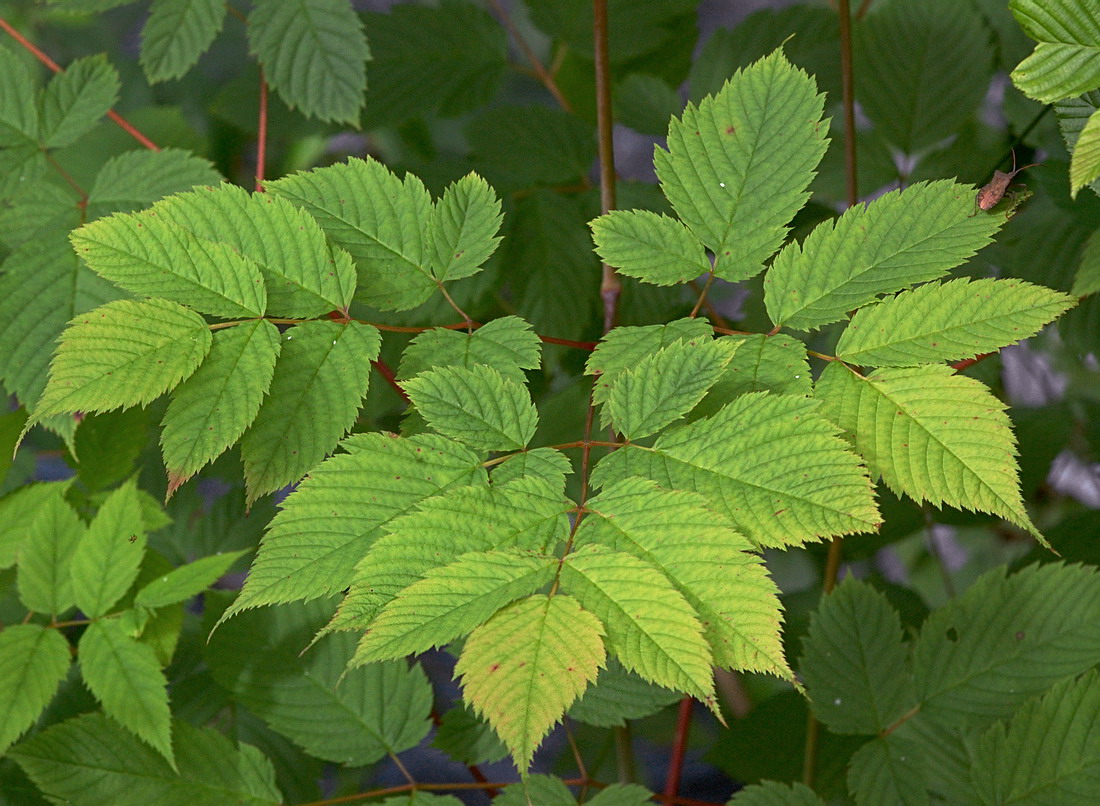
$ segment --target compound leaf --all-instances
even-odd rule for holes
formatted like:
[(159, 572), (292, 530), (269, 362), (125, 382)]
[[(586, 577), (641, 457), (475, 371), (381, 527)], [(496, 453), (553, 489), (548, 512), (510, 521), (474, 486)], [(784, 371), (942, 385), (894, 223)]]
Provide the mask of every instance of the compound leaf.
[(432, 210), (429, 239), (432, 246), (432, 274), (441, 282), (468, 277), (480, 271), (482, 265), (492, 254), (501, 240), (498, 234), (503, 217), (499, 198), (485, 180), (472, 173), (449, 185)]
[(41, 97), (40, 140), (46, 148), (58, 148), (72, 144), (91, 129), (117, 101), (120, 84), (118, 73), (108, 62), (103, 54), (78, 59), (50, 80)]
[(1045, 104), (1094, 90), (1100, 83), (1100, 2), (1093, 0), (1011, 0), (1009, 7), (1025, 32), (1038, 43), (1034, 51), (1013, 70), (1011, 77), (1016, 86), (1028, 96)]
[(534, 369), (540, 366), (541, 341), (528, 322), (516, 316), (506, 316), (489, 322), (472, 333), (468, 333), (442, 328), (428, 330), (416, 336), (404, 351), (397, 375), (399, 379), (406, 380), (430, 369), (448, 366), (469, 368), (477, 364), (489, 365), (499, 371), (505, 378), (521, 383), (525, 382), (524, 369)]
[(154, 0), (150, 8), (149, 16), (142, 30), (140, 61), (147, 79), (152, 83), (180, 78), (190, 70), (210, 45), (222, 27), (226, 13), (226, 5), (218, 0)]
[(805, 344), (799, 339), (781, 334), (755, 334), (748, 336), (726, 336), (719, 339), (733, 354), (730, 362), (703, 402), (693, 411), (693, 416), (710, 415), (738, 395), (760, 391), (809, 397), (812, 393), (812, 380)]
[(617, 269), (620, 273), (657, 285), (673, 285), (687, 282), (711, 271), (711, 264), (699, 239), (682, 223), (665, 215), (643, 210), (615, 210), (590, 222), (597, 251), (603, 261)]
[(34, 723), (53, 698), (70, 667), (71, 659), (69, 644), (59, 630), (47, 629), (35, 624), (8, 625), (0, 634), (0, 753), (4, 753), (15, 740)]

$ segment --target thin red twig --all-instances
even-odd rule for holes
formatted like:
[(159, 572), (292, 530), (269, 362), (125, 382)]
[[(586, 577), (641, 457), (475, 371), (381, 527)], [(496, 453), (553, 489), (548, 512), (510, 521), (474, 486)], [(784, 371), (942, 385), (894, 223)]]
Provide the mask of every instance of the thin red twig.
[(265, 174), (268, 120), (268, 85), (261, 68), (260, 75), (259, 100), (258, 133), (255, 186), (255, 191), (264, 192), (263, 182)]
[(687, 743), (694, 703), (693, 699), (689, 696), (685, 696), (680, 702), (675, 733), (667, 773), (663, 800), (664, 804), (671, 804), (677, 801)]
[(392, 369), (382, 359), (372, 361), (372, 364), (385, 379), (392, 389), (407, 403), (412, 403), (404, 389), (398, 383), (395, 375)]
[(568, 100), (564, 97), (553, 76), (542, 63), (521, 33), (515, 26), (507, 12), (498, 0), (489, 0), (490, 5), (499, 18), (502, 25), (523, 53), (538, 79), (554, 98), (565, 112), (572, 114), (573, 110)]

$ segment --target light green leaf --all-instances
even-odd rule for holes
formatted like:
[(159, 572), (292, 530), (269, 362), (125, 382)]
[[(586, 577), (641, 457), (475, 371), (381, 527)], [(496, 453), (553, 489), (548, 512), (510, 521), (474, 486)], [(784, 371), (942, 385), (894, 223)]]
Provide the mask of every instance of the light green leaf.
[(30, 519), (28, 538), (24, 540), (19, 550), (17, 584), (20, 600), (30, 611), (57, 616), (74, 606), (70, 567), (72, 555), (85, 534), (85, 526), (76, 513), (63, 498), (64, 487), (58, 487), (55, 494), (45, 499)]
[(480, 458), (463, 446), (435, 435), (420, 435), (405, 439), (380, 433), (354, 435), (342, 444), (350, 452), (332, 457), (315, 468), (287, 499), (268, 529), (241, 594), (221, 620), (248, 608), (322, 596), (339, 591), (351, 585), (354, 567), (381, 534), (380, 525), (410, 510), (423, 500), (453, 486), (488, 483)]
[(201, 316), (173, 302), (153, 299), (142, 302), (123, 300), (109, 303), (73, 320), (64, 332), (51, 365), (49, 380), (29, 424), (52, 415), (77, 411), (104, 411), (149, 403), (191, 375), (206, 356), (212, 341), (211, 333)]
[(851, 757), (848, 773), (848, 786), (858, 806), (874, 806), (887, 803), (903, 806), (927, 806), (930, 802), (928, 794), (928, 777), (925, 758), (920, 747), (894, 734), (874, 739), (863, 746)]
[(209, 161), (182, 149), (167, 148), (157, 152), (141, 149), (124, 152), (107, 160), (99, 170), (89, 191), (88, 202), (89, 214), (93, 218), (115, 211), (128, 212), (146, 207), (170, 194), (189, 190), (196, 185), (217, 185), (223, 179)]
[(4, 753), (21, 734), (35, 722), (54, 696), (70, 667), (70, 649), (68, 643), (58, 630), (46, 629), (36, 624), (8, 625), (0, 634), (0, 754)]
[(640, 719), (654, 714), (682, 698), (680, 693), (656, 685), (627, 670), (615, 658), (610, 658), (605, 669), (601, 671), (595, 684), (589, 687), (568, 712), (571, 719), (598, 727), (626, 726), (628, 720)]
[(308, 117), (357, 125), (366, 87), (365, 63), (371, 58), (360, 20), (348, 0), (304, 0), (290, 4), (279, 0), (257, 0), (248, 18), (248, 35), (250, 52), (259, 58), (266, 78), (290, 109), (298, 108)]
[(940, 277), (987, 245), (1006, 219), (1007, 213), (974, 215), (975, 205), (972, 188), (945, 179), (893, 191), (867, 204), (851, 207), (840, 218), (818, 225), (802, 244), (790, 243), (776, 257), (765, 279), (765, 303), (772, 322), (799, 330), (810, 330), (844, 318), (847, 312), (871, 302), (880, 294), (892, 293), (924, 281)]
[[(1071, 198), (1075, 198), (1080, 189), (1087, 186), (1100, 177), (1100, 113), (1094, 112), (1089, 118), (1079, 135), (1076, 145), (1071, 155), (1070, 172), (1070, 192)], [(1100, 39), (1097, 46), (1100, 48)]]
[(382, 806), (465, 806), (459, 799), (451, 795), (438, 795), (425, 792), (421, 790), (415, 790), (406, 795), (388, 798), (382, 802)]
[(1040, 698), (1027, 702), (1008, 722), (992, 725), (977, 743), (971, 775), (984, 804), (1083, 804), (1089, 801), (1100, 786), (1100, 766), (1096, 763), (1100, 754), (1100, 679), (1093, 669), (1077, 680), (1069, 679), (1056, 685)]
[(535, 803), (545, 806), (575, 806), (576, 800), (562, 779), (552, 775), (538, 774), (530, 774), (519, 782), (506, 787), (494, 801), (494, 806), (530, 806)]
[(63, 71), (52, 78), (41, 96), (40, 141), (47, 148), (58, 148), (72, 144), (91, 129), (117, 101), (120, 84), (118, 73), (108, 62), (106, 55), (101, 54), (75, 60)]
[(334, 310), (346, 310), (354, 293), (355, 275), (350, 256), (341, 249), (331, 247), (318, 223), (309, 214), (280, 197), (267, 193), (251, 193), (229, 183), (167, 198), (154, 208), (157, 214), (167, 218), (200, 239), (222, 242), (258, 266), (267, 287), (268, 311), (271, 315), (292, 318), (313, 318)]
[[(348, 162), (266, 183), (267, 190), (303, 208), (315, 218), (335, 244), (347, 250), (355, 260), (358, 274), (357, 300), (385, 310), (403, 310), (415, 307), (429, 298), (439, 286), (430, 269), (431, 256), (428, 228), (432, 213), (432, 200), (422, 182), (410, 173), (400, 180), (386, 167), (377, 161), (352, 158)], [(375, 199), (389, 199), (386, 205), (376, 204)]]
[(591, 545), (567, 555), (563, 563), (560, 579), (563, 590), (576, 597), (583, 608), (598, 618), (606, 630), (608, 647), (624, 666), (656, 684), (686, 692), (717, 712), (712, 673), (712, 653), (703, 635), (703, 627), (695, 610), (662, 573), (648, 563), (629, 554)]
[(129, 637), (116, 620), (100, 619), (92, 622), (81, 636), (78, 649), (81, 672), (84, 682), (103, 707), (105, 713), (158, 751), (175, 770), (176, 766), (171, 741), (171, 716), (168, 705), (167, 682), (152, 648)]
[(178, 567), (148, 583), (137, 592), (134, 601), (135, 607), (158, 608), (184, 601), (202, 592), (224, 575), (237, 559), (247, 553), (245, 550), (212, 555)]
[(218, 0), (154, 0), (142, 31), (140, 62), (150, 83), (180, 78), (190, 70), (211, 44), (224, 23), (226, 5)]
[(407, 655), (421, 653), (461, 637), (479, 626), (500, 609), (518, 598), (531, 594), (552, 581), (558, 566), (558, 558), (510, 550), (463, 553), (453, 562), (430, 570), (418, 581), (407, 587), (381, 609), (360, 641), (351, 665), (356, 666), (375, 661), (401, 658)]
[(275, 784), (275, 771), (270, 761), (249, 744), (236, 745), (213, 729), (202, 729), (181, 721), (173, 725), (178, 772), (164, 758), (100, 713), (91, 713), (57, 724), (23, 742), (10, 753), (35, 784), (44, 792), (62, 801), (108, 803), (114, 806), (217, 806), (275, 806), (284, 802)]
[(650, 791), (637, 784), (614, 784), (602, 790), (586, 802), (590, 806), (647, 806), (654, 796)]
[(455, 669), (462, 681), (464, 699), (491, 724), (508, 748), (518, 768), (525, 773), (541, 740), (574, 701), (596, 677), (605, 660), (601, 623), (570, 597), (536, 595), (503, 609), (475, 631), (467, 641)]
[[(1054, 108), (1060, 130), (1068, 152), (1072, 155), (1076, 147), (1084, 128), (1100, 106), (1100, 89), (1092, 89), (1080, 95), (1064, 99), (1054, 104)], [(1100, 192), (1100, 182), (1093, 182), (1091, 186), (1094, 192)]]
[(735, 527), (758, 546), (785, 547), (828, 536), (875, 530), (880, 522), (870, 482), (862, 465), (837, 435), (837, 430), (819, 411), (817, 401), (791, 396), (754, 393), (740, 396), (711, 417), (671, 429), (660, 436), (652, 448), (625, 446), (603, 458), (593, 472), (593, 485), (605, 486), (634, 475), (652, 479), (662, 486), (695, 491), (703, 495), (708, 507), (728, 517)]
[(131, 481), (111, 493), (103, 503), (73, 554), (71, 562), (72, 588), (76, 605), (91, 618), (97, 618), (109, 612), (128, 590), (137, 576), (146, 545), (145, 528), (139, 495), (135, 484)]
[(589, 513), (575, 533), (574, 546), (594, 544), (633, 555), (660, 571), (684, 597), (699, 616), (716, 665), (727, 668), (775, 674), (789, 680), (794, 677), (784, 657), (781, 638), (782, 612), (776, 587), (752, 544), (735, 530), (724, 517), (704, 507), (702, 497), (692, 493), (660, 489), (650, 481), (634, 478), (609, 487), (585, 504)]
[(62, 482), (44, 482), (24, 484), (0, 499), (0, 522), (5, 523), (5, 528), (0, 530), (0, 569), (5, 569), (15, 565), (22, 546), (32, 533), (30, 528), (40, 508), (50, 506), (50, 498), (63, 496), (70, 485), (71, 481)]
[(78, 255), (99, 275), (131, 293), (167, 299), (222, 318), (251, 318), (264, 315), (267, 303), (266, 291), (258, 266), (227, 244), (197, 238), (164, 216), (149, 212), (113, 215), (93, 222), (72, 233), (71, 240)]
[(251, 612), (228, 623), (212, 635), (205, 654), (215, 680), (275, 730), (291, 739), (309, 754), (328, 761), (355, 767), (374, 763), (386, 755), (399, 753), (419, 744), (431, 728), (432, 688), (420, 665), (410, 665), (404, 660), (346, 669), (357, 638), (349, 634), (330, 635), (309, 646), (310, 638), (331, 611), (332, 601), (288, 605)]
[(608, 398), (607, 411), (614, 428), (629, 440), (637, 440), (655, 433), (683, 416), (697, 404), (718, 379), (733, 356), (733, 351), (726, 341), (704, 340), (698, 343), (675, 342), (645, 357), (633, 368), (619, 374)]
[(667, 151), (656, 148), (654, 164), (662, 189), (683, 223), (715, 254), (715, 275), (732, 282), (758, 274), (767, 258), (784, 242), (790, 220), (810, 196), (806, 190), (826, 149), (826, 127), (821, 120), (824, 102), (811, 76), (790, 64), (780, 50), (736, 73), (717, 94), (703, 99), (698, 106), (689, 104), (680, 119), (670, 122)]
[(767, 781), (744, 788), (730, 800), (728, 806), (824, 806), (824, 802), (808, 787), (800, 783), (787, 785), (772, 781)]
[(1025, 32), (1039, 43), (1033, 52), (1013, 70), (1011, 77), (1016, 86), (1028, 96), (1045, 104), (1087, 92), (1100, 86), (1100, 2), (1093, 0), (1010, 0), (1009, 7)]
[(342, 324), (315, 320), (298, 325), (285, 332), (268, 394), (241, 443), (249, 501), (295, 481), (332, 451), (354, 423), (368, 388), (372, 360), (377, 357), (382, 342), (376, 327), (352, 321)]
[(816, 716), (835, 733), (877, 734), (889, 727), (915, 704), (916, 700), (899, 618), (884, 596), (866, 584), (848, 578), (823, 600), (810, 623), (799, 664)]
[(1080, 297), (1090, 295), (1100, 291), (1100, 230), (1096, 230), (1088, 239), (1081, 251), (1080, 264), (1076, 273), (1072, 290), (1072, 295)]
[(1020, 495), (1016, 443), (1004, 405), (978, 380), (955, 374), (949, 365), (928, 365), (907, 369), (880, 369), (865, 378), (835, 361), (824, 370), (815, 388), (831, 419), (841, 426), (873, 474), (880, 475), (889, 488), (916, 500), (995, 514), (1021, 527), (1043, 543), (1047, 543), (1029, 518)]
[(516, 479), (528, 477), (541, 479), (556, 488), (564, 490), (566, 477), (573, 472), (572, 464), (565, 454), (554, 448), (537, 448), (510, 456), (493, 470), (491, 478), (494, 486), (500, 486)]
[(39, 112), (36, 102), (36, 87), (23, 62), (13, 50), (4, 47), (0, 52), (0, 147), (32, 148), (38, 152)]
[(760, 391), (809, 397), (812, 393), (812, 379), (805, 344), (797, 338), (781, 334), (756, 334), (749, 336), (725, 336), (718, 340), (734, 351), (732, 359), (703, 402), (693, 411), (692, 416), (702, 416), (712, 414), (739, 395)]
[(590, 222), (597, 251), (603, 261), (616, 268), (620, 273), (657, 285), (673, 285), (687, 282), (711, 271), (711, 264), (699, 239), (680, 222), (665, 215), (643, 210), (615, 210)]
[(196, 472), (236, 442), (255, 419), (271, 382), (281, 343), (277, 329), (266, 320), (256, 320), (215, 332), (210, 352), (196, 372), (175, 390), (164, 416), (161, 441), (164, 460), (169, 476), (168, 496)]
[(860, 309), (847, 326), (835, 350), (837, 356), (848, 363), (866, 366), (915, 366), (919, 364), (972, 358), (1030, 337), (1076, 303), (1070, 296), (1022, 281), (989, 279), (971, 280), (960, 278), (943, 283), (929, 283)]
[(441, 282), (469, 277), (481, 270), (481, 266), (492, 254), (501, 240), (498, 234), (503, 218), (499, 199), (485, 180), (472, 173), (449, 185), (432, 210), (429, 239), (432, 246), (432, 274)]
[(481, 364), (467, 368), (449, 367), (427, 371), (402, 384), (418, 411), (434, 429), (445, 435), (459, 440), (476, 449), (503, 451), (523, 449), (534, 435), (538, 422), (538, 414), (525, 386), (506, 378), (497, 369)]
[(505, 378), (524, 384), (525, 376), (522, 370), (539, 368), (541, 361), (541, 341), (528, 322), (516, 316), (506, 316), (489, 322), (471, 333), (441, 328), (428, 330), (416, 336), (405, 350), (397, 374), (398, 379), (406, 380), (428, 370), (448, 366), (468, 368), (478, 364), (488, 365), (498, 370)]

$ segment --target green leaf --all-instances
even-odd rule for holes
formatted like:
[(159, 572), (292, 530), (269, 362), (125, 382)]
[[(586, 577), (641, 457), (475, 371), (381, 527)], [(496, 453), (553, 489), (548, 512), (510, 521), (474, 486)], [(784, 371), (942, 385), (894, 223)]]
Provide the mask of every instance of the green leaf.
[(823, 806), (824, 802), (808, 787), (799, 783), (788, 785), (782, 784), (772, 781), (767, 781), (762, 783), (744, 788), (730, 800), (728, 806)]
[(150, 83), (180, 78), (189, 71), (211, 44), (224, 23), (226, 6), (218, 0), (154, 0), (142, 31), (140, 62)]
[(667, 216), (643, 210), (615, 210), (590, 222), (597, 251), (603, 261), (616, 268), (620, 273), (657, 285), (672, 285), (684, 283), (711, 271), (711, 264), (699, 239), (680, 222)]
[(513, 550), (462, 553), (454, 562), (430, 570), (418, 581), (407, 587), (381, 609), (360, 641), (351, 665), (360, 665), (374, 661), (402, 658), (410, 654), (418, 654), (460, 638), (479, 626), (500, 609), (518, 598), (531, 594), (552, 581), (558, 566), (557, 557), (534, 555)]
[(867, 743), (852, 756), (848, 773), (848, 786), (859, 806), (889, 803), (904, 806), (927, 806), (930, 802), (928, 794), (928, 778), (925, 759), (919, 746), (896, 735), (890, 734)]
[(138, 490), (132, 481), (108, 495), (74, 552), (71, 561), (73, 595), (77, 606), (91, 618), (103, 616), (122, 598), (136, 579), (146, 545), (145, 530)]
[(405, 439), (379, 433), (354, 435), (342, 444), (350, 453), (335, 456), (317, 466), (286, 500), (283, 508), (273, 519), (241, 593), (222, 620), (247, 608), (317, 597), (337, 592), (351, 584), (354, 566), (382, 533), (379, 526), (453, 485), (486, 484), (486, 476), (479, 457), (461, 445), (434, 435), (420, 435)]
[(494, 486), (500, 486), (519, 478), (538, 478), (559, 489), (564, 489), (566, 477), (573, 472), (572, 464), (567, 456), (558, 450), (543, 447), (512, 455), (494, 469), (491, 478)]
[[(352, 158), (348, 162), (266, 183), (267, 190), (303, 208), (315, 218), (335, 244), (347, 250), (355, 260), (358, 274), (357, 300), (385, 310), (403, 310), (415, 307), (429, 298), (438, 286), (430, 270), (431, 248), (428, 238), (428, 225), (432, 215), (432, 200), (422, 182), (409, 173), (402, 181), (378, 161)], [(377, 205), (374, 199), (388, 198), (388, 205)]]
[(669, 119), (682, 111), (683, 104), (677, 90), (657, 76), (640, 73), (631, 73), (616, 85), (612, 94), (615, 121), (641, 133), (661, 138), (666, 133)]
[(1010, 0), (1009, 7), (1025, 32), (1039, 43), (1031, 54), (1013, 70), (1011, 77), (1016, 86), (1028, 96), (1045, 104), (1087, 92), (1100, 86), (1100, 1), (1087, 0)]
[(275, 774), (271, 762), (250, 745), (236, 745), (213, 729), (198, 728), (180, 720), (173, 725), (178, 772), (164, 758), (100, 713), (91, 713), (57, 724), (18, 745), (10, 754), (40, 789), (60, 801), (107, 803), (117, 806), (224, 806), (229, 802), (241, 806), (276, 806), (284, 801), (275, 784)]
[(57, 616), (74, 606), (70, 566), (73, 553), (85, 535), (85, 526), (76, 513), (63, 498), (64, 487), (58, 487), (55, 494), (45, 499), (32, 517), (28, 530), (32, 538), (24, 542), (19, 551), (17, 584), (20, 600), (30, 611)]
[(480, 764), (493, 763), (504, 759), (508, 752), (492, 728), (485, 722), (477, 718), (466, 705), (458, 705), (443, 714), (431, 744), (456, 760), (468, 764)]
[(780, 50), (735, 74), (719, 93), (704, 99), (698, 106), (689, 104), (680, 119), (670, 122), (667, 151), (657, 148), (654, 163), (661, 186), (679, 217), (716, 257), (714, 273), (723, 279), (734, 281), (748, 278), (760, 272), (766, 259), (781, 245), (788, 231), (787, 224), (809, 197), (807, 189), (827, 145), (821, 118), (824, 102), (812, 78), (790, 64)]
[(210, 162), (183, 149), (167, 148), (157, 152), (142, 149), (129, 151), (112, 157), (104, 163), (96, 175), (88, 196), (89, 215), (94, 218), (115, 211), (128, 212), (146, 207), (170, 194), (189, 190), (196, 185), (218, 185), (223, 179)]
[(47, 238), (55, 241), (64, 240), (58, 236), (80, 225), (79, 200), (71, 190), (49, 182), (35, 182), (29, 186), (24, 186), (4, 204), (0, 204), (0, 241), (13, 251), (30, 240)]
[(693, 416), (709, 415), (739, 395), (760, 391), (809, 397), (812, 393), (812, 380), (805, 344), (796, 338), (780, 334), (755, 334), (748, 336), (726, 336), (718, 340), (734, 351), (732, 359), (705, 399), (693, 412)]
[(167, 682), (152, 648), (129, 637), (116, 620), (100, 619), (92, 622), (81, 637), (79, 644), (79, 661), (84, 682), (102, 705), (105, 713), (158, 751), (175, 770), (176, 766), (171, 740), (171, 716), (168, 705)]
[[(1100, 91), (1092, 89), (1079, 96), (1064, 99), (1054, 104), (1054, 108), (1060, 130), (1068, 152), (1072, 155), (1076, 149), (1077, 144), (1084, 129), (1100, 105)], [(1093, 182), (1091, 186), (1094, 192), (1100, 192), (1100, 183)]]
[(455, 669), (462, 680), (464, 698), (478, 714), (487, 719), (508, 748), (518, 768), (526, 773), (536, 749), (545, 735), (596, 676), (605, 659), (601, 623), (569, 596), (535, 595), (504, 608), (473, 633), (467, 641)]
[(534, 435), (538, 422), (538, 414), (525, 386), (505, 377), (491, 366), (477, 364), (468, 368), (450, 367), (427, 371), (402, 384), (420, 414), (440, 433), (465, 443), (476, 449), (503, 451), (523, 449)]
[(345, 668), (354, 648), (356, 636), (342, 634), (327, 636), (307, 648), (310, 638), (331, 611), (331, 601), (268, 608), (236, 618), (214, 633), (206, 650), (206, 657), (216, 681), (234, 693), (234, 698), (316, 758), (355, 767), (374, 763), (388, 754), (396, 754), (418, 745), (431, 728), (432, 688), (421, 667), (403, 661), (374, 664), (350, 670)]
[(860, 309), (845, 329), (835, 350), (837, 357), (849, 363), (866, 366), (915, 366), (919, 364), (972, 358), (979, 354), (994, 351), (1032, 336), (1075, 304), (1073, 297), (1019, 280), (969, 279), (961, 278), (942, 283), (929, 283)]
[(1100, 114), (1094, 113), (1089, 118), (1079, 135), (1076, 145), (1071, 156), (1070, 173), (1070, 197), (1075, 199), (1080, 189), (1089, 185), (1100, 177)]
[(680, 693), (656, 685), (627, 670), (612, 657), (600, 673), (596, 683), (588, 688), (569, 710), (570, 719), (598, 727), (621, 727), (626, 725), (628, 720), (641, 719), (652, 715), (682, 698)]
[(541, 340), (528, 323), (517, 316), (506, 316), (489, 322), (471, 333), (435, 327), (416, 335), (403, 353), (397, 376), (400, 380), (406, 380), (428, 370), (447, 366), (467, 368), (482, 364), (495, 368), (506, 378), (522, 384), (526, 381), (523, 369), (537, 369), (541, 364)]
[(50, 498), (63, 496), (70, 485), (70, 481), (62, 482), (44, 482), (27, 484), (20, 486), (0, 500), (0, 521), (6, 525), (0, 532), (0, 569), (8, 568), (16, 564), (22, 546), (32, 533), (30, 528), (40, 508), (50, 506)]
[(653, 434), (682, 417), (696, 405), (716, 382), (733, 356), (729, 343), (715, 340), (705, 340), (698, 343), (675, 342), (644, 358), (632, 369), (624, 371), (617, 377), (607, 401), (607, 411), (616, 430), (629, 440), (637, 440)]
[(916, 700), (899, 618), (884, 596), (870, 586), (848, 578), (824, 599), (811, 620), (799, 664), (816, 716), (835, 733), (877, 734), (889, 727), (911, 707)]
[(606, 630), (608, 647), (624, 666), (656, 684), (685, 692), (716, 710), (712, 672), (712, 654), (696, 611), (664, 575), (650, 564), (629, 554), (591, 545), (567, 555), (563, 563), (560, 580), (564, 591), (576, 597), (583, 608), (598, 618)]
[(144, 408), (137, 407), (109, 412), (86, 414), (79, 420), (69, 446), (70, 453), (78, 463), (78, 477), (90, 491), (106, 490), (122, 482), (134, 473), (135, 467), (148, 445), (149, 437), (149, 412)]
[(161, 438), (162, 450), (169, 477), (168, 494), (236, 442), (255, 419), (271, 383), (281, 343), (276, 327), (265, 320), (256, 320), (214, 333), (211, 351), (196, 372), (175, 390), (164, 417)]
[(449, 185), (432, 210), (429, 239), (432, 246), (432, 274), (441, 282), (468, 277), (480, 271), (482, 265), (495, 251), (501, 239), (497, 234), (503, 219), (500, 202), (492, 188), (480, 177), (472, 173)]
[(220, 554), (215, 554), (178, 567), (147, 584), (138, 591), (134, 600), (134, 606), (154, 609), (184, 601), (202, 592), (224, 575), (235, 561), (247, 553), (245, 550)]
[(131, 293), (170, 300), (221, 318), (252, 318), (264, 315), (267, 304), (266, 290), (258, 266), (226, 244), (197, 238), (164, 216), (149, 211), (135, 214), (118, 214), (98, 220), (73, 232), (71, 239), (77, 253), (97, 274)]
[(58, 148), (72, 144), (91, 129), (117, 101), (120, 85), (118, 73), (108, 62), (106, 56), (102, 54), (75, 60), (63, 71), (52, 78), (41, 96), (40, 141), (47, 148)]
[[(1093, 669), (1077, 680), (1067, 680), (1056, 685), (1040, 698), (1029, 701), (1008, 722), (995, 724), (980, 738), (974, 751), (972, 774), (975, 786), (982, 795), (983, 803), (996, 804), (1025, 803), (1086, 803), (1100, 787), (1100, 768), (1097, 764), (1100, 748), (1100, 680)], [(1056, 747), (1058, 752), (1042, 752), (1047, 747)]]
[(653, 480), (664, 486), (702, 493), (708, 507), (729, 518), (735, 527), (758, 546), (782, 547), (830, 536), (876, 530), (880, 520), (875, 504), (872, 486), (861, 464), (837, 435), (837, 429), (819, 412), (817, 402), (799, 397), (753, 393), (740, 396), (711, 417), (671, 429), (660, 436), (651, 449), (633, 445), (612, 452), (598, 463), (591, 482), (602, 487), (634, 475)]
[(39, 111), (36, 102), (36, 87), (23, 62), (12, 49), (0, 49), (0, 147), (32, 148), (38, 151)]
[(703, 506), (703, 498), (693, 493), (660, 489), (650, 481), (634, 478), (609, 487), (585, 504), (589, 513), (575, 533), (574, 546), (594, 544), (635, 556), (661, 572), (698, 614), (717, 666), (733, 669), (772, 673), (789, 680), (794, 678), (783, 654), (780, 632), (782, 615), (777, 589), (750, 541), (736, 532), (726, 519)]
[(368, 388), (372, 360), (378, 356), (382, 337), (375, 327), (353, 321), (342, 323), (315, 321), (297, 325), (285, 333), (268, 394), (241, 443), (249, 502), (297, 480), (332, 451), (354, 423)]
[(855, 89), (857, 99), (875, 125), (875, 132), (911, 155), (957, 133), (967, 120), (973, 118), (987, 92), (994, 65), (988, 25), (970, 4), (947, 0), (926, 0), (920, 3), (885, 3), (872, 7), (864, 19), (853, 26), (855, 74), (861, 77)]
[(305, 0), (289, 4), (280, 0), (257, 0), (248, 18), (249, 51), (259, 59), (266, 79), (290, 108), (297, 108), (308, 117), (357, 125), (366, 87), (366, 63), (371, 56), (360, 20), (348, 0)]
[(50, 368), (49, 381), (29, 423), (39, 421), (51, 415), (79, 411), (104, 411), (149, 403), (190, 376), (204, 359), (211, 346), (212, 334), (201, 316), (173, 302), (152, 299), (142, 302), (123, 300), (109, 303), (73, 320), (63, 334)]
[(585, 802), (591, 806), (647, 806), (654, 796), (650, 791), (637, 784), (613, 784), (600, 791), (596, 796)]
[(772, 322), (799, 330), (810, 330), (844, 318), (847, 312), (873, 301), (880, 294), (892, 293), (923, 281), (937, 279), (990, 243), (993, 235), (1005, 221), (1006, 213), (974, 215), (975, 205), (972, 190), (949, 179), (897, 189), (867, 204), (851, 207), (839, 218), (818, 225), (802, 244), (790, 243), (776, 257), (765, 279), (765, 303)]
[(267, 193), (251, 193), (229, 183), (167, 198), (154, 208), (158, 215), (168, 218), (201, 240), (222, 242), (258, 266), (267, 289), (269, 314), (289, 318), (313, 318), (334, 310), (347, 310), (355, 288), (355, 274), (349, 255), (341, 249), (331, 247), (318, 223), (307, 213), (280, 197)]
[(1100, 290), (1100, 229), (1091, 235), (1081, 251), (1080, 263), (1075, 276), (1072, 292), (1073, 296), (1082, 297), (1094, 294)]
[(506, 787), (494, 801), (494, 806), (529, 806), (537, 802), (541, 806), (575, 806), (576, 800), (564, 782), (556, 776), (540, 774), (528, 774), (519, 782)]
[(47, 629), (35, 624), (8, 625), (0, 634), (0, 754), (4, 753), (15, 740), (34, 723), (53, 698), (70, 667), (69, 644), (58, 630)]
[(1020, 495), (1015, 440), (1004, 405), (978, 380), (956, 374), (950, 366), (931, 365), (902, 369), (880, 369), (865, 378), (835, 361), (824, 370), (815, 388), (831, 419), (842, 427), (873, 474), (880, 475), (890, 489), (915, 500), (994, 514), (1015, 524), (1046, 545), (1046, 541), (1031, 522)]

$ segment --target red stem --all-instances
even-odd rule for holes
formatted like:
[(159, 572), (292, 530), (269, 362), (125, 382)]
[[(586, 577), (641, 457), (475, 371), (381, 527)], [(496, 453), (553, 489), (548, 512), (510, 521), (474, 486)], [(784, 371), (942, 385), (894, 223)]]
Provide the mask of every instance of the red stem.
[(372, 361), (372, 364), (385, 379), (394, 391), (407, 403), (412, 403), (404, 389), (398, 383), (395, 375), (392, 369), (382, 359)]
[(689, 696), (685, 696), (680, 702), (676, 728), (666, 778), (666, 782), (663, 799), (664, 804), (672, 804), (680, 801), (678, 794), (694, 703), (693, 699)]
[(264, 192), (263, 182), (265, 174), (266, 149), (267, 145), (268, 111), (268, 86), (261, 68), (260, 77), (257, 160), (256, 164), (255, 187), (256, 192)]

